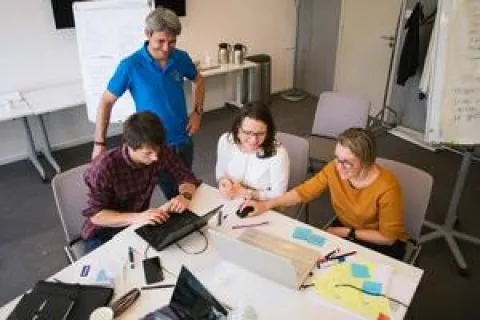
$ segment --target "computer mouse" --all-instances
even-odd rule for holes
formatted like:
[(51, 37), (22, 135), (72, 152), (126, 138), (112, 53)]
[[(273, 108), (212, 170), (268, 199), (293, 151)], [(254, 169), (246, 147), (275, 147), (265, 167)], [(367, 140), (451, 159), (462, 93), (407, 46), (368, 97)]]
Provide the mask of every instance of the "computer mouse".
[(237, 210), (236, 214), (237, 214), (238, 217), (243, 218), (247, 217), (249, 214), (250, 213), (254, 211), (254, 208), (251, 206), (247, 206), (242, 209)]

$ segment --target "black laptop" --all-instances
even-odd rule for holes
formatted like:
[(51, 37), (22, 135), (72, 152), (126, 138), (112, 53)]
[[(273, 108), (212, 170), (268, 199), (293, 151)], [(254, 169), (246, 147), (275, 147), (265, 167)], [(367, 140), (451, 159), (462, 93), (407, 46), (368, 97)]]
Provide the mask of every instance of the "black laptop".
[(181, 213), (171, 215), (167, 221), (161, 224), (151, 225), (145, 225), (136, 229), (135, 232), (158, 251), (162, 250), (171, 244), (183, 238), (193, 232), (201, 228), (207, 224), (209, 219), (217, 213), (224, 205), (220, 205), (201, 217), (197, 215), (188, 209)]
[(169, 305), (155, 311), (145, 316), (142, 320), (155, 320), (159, 319), (178, 320), (220, 320), (227, 319), (229, 311), (226, 306), (221, 304), (202, 284), (184, 265), (182, 268), (179, 276), (172, 296)]

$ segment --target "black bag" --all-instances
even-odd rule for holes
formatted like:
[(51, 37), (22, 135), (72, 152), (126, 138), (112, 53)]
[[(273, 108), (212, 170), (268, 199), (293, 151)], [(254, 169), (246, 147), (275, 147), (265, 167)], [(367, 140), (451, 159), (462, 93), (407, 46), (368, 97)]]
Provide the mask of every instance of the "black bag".
[(72, 284), (56, 282), (39, 281), (30, 292), (26, 293), (6, 320), (29, 320), (34, 318), (38, 320), (83, 320), (88, 319), (93, 310), (99, 307), (108, 305), (113, 295), (113, 289), (100, 286)]

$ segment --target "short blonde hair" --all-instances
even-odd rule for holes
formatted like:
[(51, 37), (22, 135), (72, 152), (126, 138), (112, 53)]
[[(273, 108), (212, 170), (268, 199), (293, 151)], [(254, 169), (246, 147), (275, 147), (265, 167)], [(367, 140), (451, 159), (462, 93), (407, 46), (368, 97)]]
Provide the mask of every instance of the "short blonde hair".
[(365, 129), (361, 128), (350, 128), (345, 131), (338, 136), (337, 141), (340, 145), (349, 149), (360, 161), (363, 167), (368, 167), (372, 166), (375, 162), (376, 158), (376, 144), (375, 140), (369, 131)]

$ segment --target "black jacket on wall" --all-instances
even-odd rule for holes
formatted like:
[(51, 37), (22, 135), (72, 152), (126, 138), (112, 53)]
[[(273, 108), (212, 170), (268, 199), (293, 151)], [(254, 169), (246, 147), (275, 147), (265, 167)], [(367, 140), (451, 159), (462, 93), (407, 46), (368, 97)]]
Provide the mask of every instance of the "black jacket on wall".
[(397, 75), (397, 84), (401, 85), (403, 86), (410, 77), (415, 75), (419, 64), (419, 50), (420, 42), (419, 29), (424, 17), (422, 5), (418, 1), (404, 28), (408, 30), (404, 42), (404, 43), (400, 58)]

